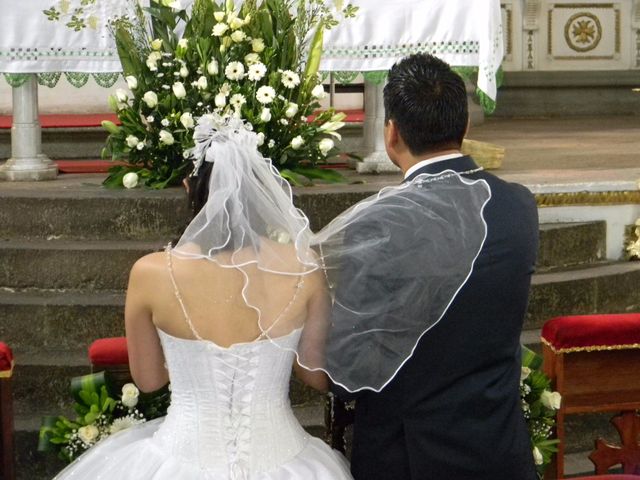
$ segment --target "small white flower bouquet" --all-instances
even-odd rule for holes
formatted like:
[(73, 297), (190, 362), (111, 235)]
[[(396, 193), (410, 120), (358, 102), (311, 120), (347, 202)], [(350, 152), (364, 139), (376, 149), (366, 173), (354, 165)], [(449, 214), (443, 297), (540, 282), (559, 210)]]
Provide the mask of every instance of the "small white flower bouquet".
[(237, 8), (233, 1), (196, 0), (186, 11), (178, 1), (153, 0), (147, 9), (134, 3), (130, 12), (110, 20), (128, 88), (118, 90), (108, 101), (122, 123), (102, 122), (110, 135), (102, 155), (116, 160), (126, 160), (126, 164), (113, 167), (105, 185), (121, 187), (134, 185), (131, 175), (123, 182), (126, 174), (137, 173), (136, 183), (157, 189), (176, 184), (188, 173), (191, 163), (183, 157), (183, 152), (193, 146), (193, 130), (196, 118), (208, 113), (244, 118), (259, 135), (261, 154), (271, 159), (282, 175), (292, 184), (303, 184), (315, 179), (339, 181), (342, 175), (316, 166), (339, 153), (333, 139), (341, 139), (338, 131), (344, 124), (344, 114), (331, 110), (319, 112), (319, 100), (326, 96), (318, 72), (322, 50), (323, 31), (336, 25), (338, 15), (345, 18), (353, 16), (357, 8), (337, 2), (339, 9), (329, 8), (323, 0), (246, 0)]
[(541, 371), (542, 360), (539, 355), (523, 346), (522, 364), (520, 382), (520, 388), (521, 404), (530, 435), (534, 460), (537, 468), (539, 477), (542, 478), (544, 470), (551, 460), (552, 455), (557, 451), (558, 440), (551, 438), (556, 421), (556, 412), (561, 406), (561, 395), (557, 392), (551, 391), (550, 379)]
[(49, 416), (44, 418), (40, 431), (38, 450), (44, 452), (56, 452), (61, 459), (70, 462), (97, 443), (110, 435), (155, 418), (165, 415), (170, 402), (170, 394), (168, 388), (149, 394), (142, 394), (133, 383), (124, 384), (119, 393), (114, 392), (116, 388), (104, 372), (73, 378), (70, 388), (75, 399), (74, 409), (78, 417), (74, 421), (62, 416)]

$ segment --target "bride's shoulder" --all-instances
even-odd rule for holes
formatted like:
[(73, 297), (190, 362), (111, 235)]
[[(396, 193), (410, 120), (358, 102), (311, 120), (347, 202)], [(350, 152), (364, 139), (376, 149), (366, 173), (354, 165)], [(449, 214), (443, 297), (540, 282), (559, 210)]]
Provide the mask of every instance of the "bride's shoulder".
[(131, 268), (131, 277), (137, 277), (157, 274), (161, 270), (166, 269), (166, 254), (163, 252), (153, 252), (138, 259)]

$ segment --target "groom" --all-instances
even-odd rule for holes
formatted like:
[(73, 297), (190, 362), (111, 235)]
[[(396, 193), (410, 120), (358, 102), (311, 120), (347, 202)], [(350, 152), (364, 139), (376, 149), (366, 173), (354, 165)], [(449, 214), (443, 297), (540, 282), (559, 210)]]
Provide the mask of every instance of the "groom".
[[(387, 153), (408, 181), (423, 173), (433, 174), (451, 169), (472, 180), (484, 179), (490, 187), (491, 197), (484, 210), (487, 236), (468, 280), (456, 296), (442, 319), (421, 338), (413, 354), (390, 383), (379, 393), (368, 391), (357, 393), (351, 470), (356, 480), (536, 480), (536, 475), (530, 442), (519, 399), (521, 356), (519, 339), (537, 252), (538, 226), (536, 203), (531, 193), (523, 186), (509, 183), (479, 169), (473, 159), (459, 152), (468, 124), (467, 94), (463, 81), (447, 64), (432, 56), (419, 54), (407, 57), (391, 68), (384, 91), (386, 118), (384, 134)], [(341, 292), (357, 296), (361, 292)], [(385, 222), (383, 212), (378, 221)]]

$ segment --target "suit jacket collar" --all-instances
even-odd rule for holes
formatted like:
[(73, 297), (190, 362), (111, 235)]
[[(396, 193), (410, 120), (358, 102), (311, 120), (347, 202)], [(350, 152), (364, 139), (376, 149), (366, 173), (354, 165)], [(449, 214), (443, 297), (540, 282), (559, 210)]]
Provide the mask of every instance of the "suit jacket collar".
[(436, 174), (446, 170), (452, 170), (456, 172), (463, 172), (480, 168), (470, 156), (463, 156), (452, 159), (446, 160), (427, 165), (417, 170), (404, 180), (404, 182), (410, 181), (418, 175), (425, 173), (430, 174)]

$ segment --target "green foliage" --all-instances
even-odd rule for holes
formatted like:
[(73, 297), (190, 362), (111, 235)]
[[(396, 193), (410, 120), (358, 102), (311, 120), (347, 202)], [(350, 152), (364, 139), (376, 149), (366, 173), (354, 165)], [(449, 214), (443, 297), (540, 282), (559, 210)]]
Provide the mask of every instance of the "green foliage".
[(126, 407), (119, 398), (116, 387), (105, 371), (73, 378), (71, 382), (71, 391), (74, 401), (73, 407), (77, 418), (71, 420), (63, 416), (48, 416), (43, 418), (39, 436), (38, 451), (56, 453), (58, 457), (68, 462), (72, 461), (94, 444), (112, 433), (111, 427), (117, 419), (127, 419), (131, 425), (165, 415), (170, 402), (170, 393), (168, 387), (149, 394), (139, 394), (139, 399), (135, 407)]

